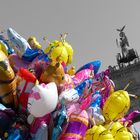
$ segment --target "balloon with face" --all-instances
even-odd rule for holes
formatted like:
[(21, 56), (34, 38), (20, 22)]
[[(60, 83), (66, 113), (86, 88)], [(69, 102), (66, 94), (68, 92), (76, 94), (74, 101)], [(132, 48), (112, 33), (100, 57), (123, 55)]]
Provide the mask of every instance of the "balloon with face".
[(58, 100), (58, 94), (56, 84), (54, 82), (50, 82), (52, 83), (46, 84), (43, 83), (39, 85), (35, 85), (32, 89), (29, 96), (28, 101), (28, 109), (31, 114), (36, 117), (42, 117), (47, 114), (55, 110)]
[(40, 81), (44, 83), (55, 82), (57, 86), (58, 85), (63, 84), (65, 79), (64, 78), (65, 75), (63, 67), (60, 63), (56, 63), (55, 65), (51, 64), (47, 67), (45, 71), (42, 73), (40, 77)]

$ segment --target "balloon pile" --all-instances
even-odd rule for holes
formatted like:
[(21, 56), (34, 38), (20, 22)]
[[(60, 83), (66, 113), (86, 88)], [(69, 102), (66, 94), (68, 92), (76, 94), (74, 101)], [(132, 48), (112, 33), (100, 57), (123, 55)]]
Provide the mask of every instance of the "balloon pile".
[[(7, 31), (7, 40), (2, 33), (0, 36), (0, 139), (5, 140), (83, 140), (133, 140), (137, 138), (137, 134), (133, 128), (133, 120), (140, 112), (136, 110), (128, 115), (128, 111), (130, 106), (130, 95), (126, 90), (126, 88), (116, 91), (115, 90), (115, 86), (113, 82), (109, 77), (109, 70), (98, 72), (101, 64), (100, 60), (90, 62), (82, 66), (76, 71), (74, 66), (68, 69), (68, 65), (72, 63), (73, 55), (73, 50), (70, 44), (65, 40), (67, 33), (61, 35), (59, 40), (55, 40), (51, 42), (48, 41), (49, 44), (45, 50), (43, 51), (40, 44), (34, 36), (29, 37), (27, 41), (10, 27)], [(44, 40), (48, 40), (45, 37)]]

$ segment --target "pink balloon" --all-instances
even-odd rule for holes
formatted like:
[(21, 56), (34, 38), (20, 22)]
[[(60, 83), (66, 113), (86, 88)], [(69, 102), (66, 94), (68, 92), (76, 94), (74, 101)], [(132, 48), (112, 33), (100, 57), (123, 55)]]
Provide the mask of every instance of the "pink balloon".
[(74, 80), (74, 84), (77, 85), (83, 81), (89, 78), (91, 74), (91, 71), (93, 70), (89, 69), (86, 69), (82, 70), (77, 73), (76, 74), (73, 79)]

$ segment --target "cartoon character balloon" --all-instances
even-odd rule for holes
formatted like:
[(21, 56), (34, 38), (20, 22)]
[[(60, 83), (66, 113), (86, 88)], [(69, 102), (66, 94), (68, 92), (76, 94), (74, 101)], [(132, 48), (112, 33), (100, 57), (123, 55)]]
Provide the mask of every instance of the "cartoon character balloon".
[(28, 39), (28, 42), (32, 49), (41, 49), (42, 47), (39, 43), (34, 36), (30, 36)]
[(56, 63), (55, 65), (51, 64), (47, 67), (45, 71), (41, 74), (40, 79), (41, 82), (44, 83), (55, 82), (57, 85), (64, 84), (65, 80), (64, 82), (65, 78), (65, 75), (63, 67), (60, 63)]
[(61, 139), (61, 140), (72, 139), (80, 140), (84, 138), (85, 133), (88, 127), (88, 122), (89, 124), (88, 119), (88, 115), (86, 111), (84, 110), (80, 111), (82, 112), (76, 112), (71, 114), (70, 116), (70, 120), (68, 124), (68, 126), (64, 134)]
[(17, 106), (17, 102), (16, 89), (16, 83), (15, 76), (14, 72), (9, 63), (7, 56), (0, 50), (0, 97), (1, 103), (2, 103), (7, 107), (12, 107)]
[(30, 93), (30, 91), (34, 86), (35, 85), (37, 80), (33, 73), (32, 74), (29, 70), (22, 68), (20, 68), (17, 74), (17, 78), (18, 76), (17, 80), (19, 81), (17, 87), (17, 88), (19, 99), (20, 110), (23, 112), (26, 112), (27, 110), (28, 97)]
[(8, 49), (6, 45), (5, 43), (4, 45), (4, 42), (0, 40), (0, 50), (1, 50), (6, 54), (4, 55), (8, 55), (8, 50), (7, 52)]
[(60, 62), (65, 62), (66, 65), (70, 64), (72, 62), (73, 56), (73, 50), (71, 46), (68, 42), (65, 41), (66, 34), (62, 35), (61, 36), (61, 40), (55, 40), (49, 44), (49, 46), (43, 51), (48, 54), (49, 54), (50, 58), (51, 59), (53, 60), (62, 63)]
[(36, 117), (42, 117), (47, 114), (55, 110), (58, 100), (58, 94), (56, 84), (54, 82), (50, 82), (52, 83), (46, 84), (43, 83), (39, 85), (35, 85), (32, 89), (29, 96), (28, 101), (28, 109), (31, 114)]

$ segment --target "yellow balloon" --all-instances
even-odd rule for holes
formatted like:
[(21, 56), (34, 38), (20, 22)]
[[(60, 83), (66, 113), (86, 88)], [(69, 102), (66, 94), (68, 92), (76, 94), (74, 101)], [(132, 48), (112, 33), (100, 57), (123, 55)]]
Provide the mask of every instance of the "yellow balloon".
[(94, 135), (94, 139), (92, 140), (114, 140), (112, 135), (110, 131), (106, 129), (101, 125), (100, 124), (96, 130), (95, 134)]
[(97, 126), (93, 126), (91, 129), (87, 130), (86, 134), (85, 135), (85, 140), (114, 140), (112, 135), (110, 131), (105, 128), (101, 125)]
[(93, 140), (94, 133), (95, 133), (97, 128), (99, 127), (95, 125), (96, 126), (94, 126), (86, 131), (85, 138), (85, 140)]
[(126, 130), (126, 128), (121, 128), (117, 133), (114, 138), (114, 140), (133, 140), (133, 137), (131, 133)]
[(60, 40), (61, 41), (57, 40), (54, 40), (54, 41), (50, 43), (46, 49), (45, 48), (44, 53), (49, 54), (50, 59), (55, 60), (59, 57), (60, 59), (61, 57), (61, 61), (64, 61), (66, 65), (70, 64), (72, 62), (73, 56), (73, 50), (71, 46), (68, 42)]
[[(123, 126), (120, 122), (114, 122), (110, 129), (111, 132), (113, 137), (114, 137), (114, 140), (133, 140), (133, 137), (131, 133), (129, 132), (128, 132), (127, 128)], [(109, 124), (108, 124), (103, 127), (108, 128)]]
[(67, 74), (71, 75), (71, 76), (75, 74), (75, 66), (74, 66), (70, 67), (70, 68), (67, 72)]
[(55, 40), (49, 44), (44, 51), (44, 53), (48, 54), (49, 53), (54, 49), (52, 48), (55, 48), (58, 44), (59, 41), (57, 40)]
[(1, 40), (0, 43), (0, 50), (1, 50), (6, 54), (4, 55), (8, 56), (8, 52), (6, 48), (7, 48), (3, 42)]
[(118, 90), (118, 91), (112, 93), (107, 100), (104, 105), (103, 110), (103, 114), (106, 120), (106, 122), (109, 122), (117, 120), (124, 116), (128, 110), (130, 106), (130, 99), (127, 91), (122, 90)]
[(63, 62), (64, 60), (65, 64), (67, 64), (68, 56), (67, 52), (64, 46), (60, 46), (55, 48), (54, 48), (52, 52), (50, 54), (50, 59), (52, 59), (54, 61)]
[(72, 63), (73, 55), (73, 50), (71, 46), (68, 42), (65, 41), (64, 44), (65, 49), (66, 48), (68, 55), (68, 57), (67, 64), (71, 64)]
[(42, 47), (39, 43), (34, 36), (30, 36), (28, 39), (28, 42), (32, 48), (37, 49), (41, 49)]

